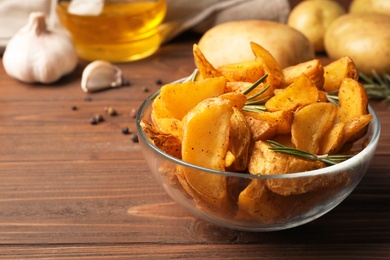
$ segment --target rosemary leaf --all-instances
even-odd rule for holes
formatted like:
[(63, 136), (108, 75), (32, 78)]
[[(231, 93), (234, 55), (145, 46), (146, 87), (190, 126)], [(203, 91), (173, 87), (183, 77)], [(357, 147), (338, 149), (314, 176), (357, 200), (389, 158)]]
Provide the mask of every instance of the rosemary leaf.
[(272, 140), (267, 140), (271, 147), (269, 149), (274, 151), (292, 155), (295, 156), (301, 157), (301, 158), (313, 161), (320, 161), (326, 164), (327, 165), (334, 165), (341, 162), (353, 157), (353, 155), (317, 155), (303, 151), (298, 149), (287, 147), (279, 143)]
[[(247, 98), (247, 100), (251, 100), (259, 96), (265, 92), (265, 91), (269, 89), (270, 85), (267, 86), (258, 93), (254, 95)], [(267, 99), (269, 97), (264, 97), (266, 98), (260, 99), (263, 101)]]
[(336, 106), (338, 106), (339, 102), (338, 101), (339, 99), (337, 95), (333, 95), (329, 93), (326, 94), (327, 98), (328, 101)]
[(252, 90), (262, 83), (268, 76), (268, 74), (266, 74), (259, 79), (250, 87), (243, 92), (244, 96), (245, 95), (249, 94)]
[(271, 145), (271, 148), (270, 149), (276, 152), (280, 152), (301, 157), (308, 160), (312, 160), (314, 161), (319, 159), (316, 155), (297, 149), (284, 146), (281, 144), (277, 142), (270, 140), (266, 141)]
[(359, 72), (359, 77), (362, 82), (363, 87), (366, 89), (367, 94), (370, 99), (380, 99), (384, 101), (385, 102), (390, 102), (390, 76), (388, 73), (384, 72), (383, 71), (381, 75), (374, 70), (372, 72), (372, 77), (369, 77), (363, 73)]
[(191, 75), (186, 78), (183, 82), (183, 83), (186, 82), (193, 82), (195, 81), (197, 76), (199, 72), (198, 68), (197, 70), (196, 68)]
[(250, 105), (248, 106), (253, 105), (264, 105), (264, 103), (265, 99), (259, 99), (261, 100), (248, 101), (244, 104), (246, 105)]
[(250, 106), (245, 105), (243, 108), (244, 111), (256, 113), (263, 112), (267, 111), (266, 110), (266, 109), (264, 105), (248, 105)]

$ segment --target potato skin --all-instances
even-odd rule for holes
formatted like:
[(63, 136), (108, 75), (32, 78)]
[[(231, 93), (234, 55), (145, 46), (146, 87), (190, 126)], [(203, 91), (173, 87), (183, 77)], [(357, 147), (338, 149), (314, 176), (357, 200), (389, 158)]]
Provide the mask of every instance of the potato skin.
[(388, 15), (390, 15), (390, 1), (382, 0), (353, 0), (350, 5), (349, 8), (349, 12), (352, 13), (380, 13)]
[(328, 55), (333, 61), (344, 56), (350, 57), (355, 63), (357, 70), (369, 76), (370, 76), (373, 69), (379, 72), (385, 71), (390, 72), (390, 16), (379, 14), (346, 14), (334, 21), (328, 29), (325, 35), (325, 48)]
[(292, 27), (302, 32), (312, 43), (316, 52), (321, 53), (325, 51), (324, 42), (324, 36), (327, 29), (331, 24), (335, 20), (342, 15), (346, 13), (345, 9), (337, 1), (329, 0), (317, 0), (315, 1), (304, 1), (300, 2), (297, 6), (293, 8), (288, 18), (287, 24)]
[(315, 55), (313, 46), (307, 38), (299, 31), (285, 24), (271, 21), (259, 20), (247, 20), (243, 21), (233, 21), (217, 25), (206, 32), (199, 41), (198, 45), (206, 57), (214, 67), (218, 67), (224, 65), (244, 61), (251, 60), (255, 58), (250, 46), (249, 42), (253, 41), (269, 51), (274, 57), (280, 66), (283, 68), (313, 59)]

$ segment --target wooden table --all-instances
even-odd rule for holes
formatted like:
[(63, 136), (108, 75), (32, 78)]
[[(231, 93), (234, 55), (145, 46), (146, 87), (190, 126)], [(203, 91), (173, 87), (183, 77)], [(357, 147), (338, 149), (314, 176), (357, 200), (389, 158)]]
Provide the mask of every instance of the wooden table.
[[(182, 259), (186, 258), (211, 259), (247, 259), (251, 258), (280, 259), (390, 259), (390, 162), (390, 116), (389, 105), (374, 101), (370, 102), (379, 115), (383, 130), (375, 157), (366, 175), (355, 191), (335, 209), (321, 218), (303, 226), (284, 231), (261, 233), (242, 232), (216, 226), (195, 217), (175, 203), (162, 189), (149, 171), (138, 144), (133, 141), (132, 134), (122, 134), (122, 127), (128, 127), (131, 132), (135, 132), (134, 112), (149, 95), (161, 86), (158, 81), (166, 83), (188, 75), (193, 71), (192, 44), (198, 40), (197, 35), (186, 35), (161, 48), (157, 54), (145, 60), (119, 65), (131, 86), (86, 95), (80, 88), (81, 73), (86, 64), (81, 62), (76, 71), (59, 82), (48, 86), (23, 84), (7, 76), (0, 65), (0, 258), (13, 259), (33, 258), (74, 259)], [(102, 115), (106, 120), (96, 125), (90, 125), (89, 119), (96, 114)], [(117, 110), (117, 116), (106, 115), (105, 108), (110, 106)]]

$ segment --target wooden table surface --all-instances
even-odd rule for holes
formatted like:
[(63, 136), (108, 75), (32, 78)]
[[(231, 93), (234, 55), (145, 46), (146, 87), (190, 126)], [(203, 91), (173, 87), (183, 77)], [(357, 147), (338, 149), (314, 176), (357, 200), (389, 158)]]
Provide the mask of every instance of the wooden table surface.
[[(0, 65), (0, 258), (11, 259), (35, 258), (72, 259), (127, 259), (131, 258), (148, 259), (247, 259), (251, 258), (278, 259), (390, 259), (390, 131), (390, 106), (378, 101), (369, 102), (379, 115), (382, 126), (381, 138), (373, 161), (366, 175), (353, 193), (335, 209), (321, 218), (303, 226), (283, 231), (260, 233), (242, 232), (216, 226), (193, 216), (174, 202), (162, 189), (149, 171), (138, 144), (134, 142), (131, 135), (121, 134), (124, 126), (135, 132), (135, 120), (133, 113), (150, 94), (161, 86), (157, 81), (167, 83), (190, 74), (194, 68), (191, 45), (199, 39), (196, 35), (185, 35), (161, 48), (153, 57), (133, 63), (118, 64), (131, 86), (90, 94), (84, 93), (80, 87), (81, 72), (87, 63), (81, 62), (74, 73), (55, 84), (46, 86), (23, 84), (7, 76)], [(96, 114), (104, 115), (105, 121), (95, 125), (89, 124), (89, 119)], [(111, 106), (118, 112), (117, 116), (106, 115), (105, 108)], [(327, 57), (321, 57), (324, 62), (328, 62)]]

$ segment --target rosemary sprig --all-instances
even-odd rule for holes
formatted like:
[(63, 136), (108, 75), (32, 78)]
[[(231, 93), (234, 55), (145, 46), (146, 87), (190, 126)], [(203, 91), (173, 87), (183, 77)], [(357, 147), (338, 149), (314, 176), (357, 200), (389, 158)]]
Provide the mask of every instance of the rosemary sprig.
[(326, 94), (327, 98), (328, 101), (336, 106), (338, 106), (339, 102), (337, 101), (339, 100), (338, 95), (338, 90), (337, 90), (330, 92)]
[[(258, 93), (247, 98), (248, 101), (246, 102), (244, 107), (242, 109), (248, 112), (252, 112), (256, 113), (259, 112), (266, 111), (266, 109), (264, 103), (267, 98), (267, 97), (258, 100), (250, 101), (261, 95), (266, 91), (267, 91), (270, 86), (268, 85)], [(252, 91), (268, 77), (268, 74), (265, 74), (247, 89), (242, 93), (245, 95), (249, 94)]]
[(269, 149), (274, 151), (301, 157), (301, 158), (313, 161), (320, 161), (324, 163), (329, 166), (330, 165), (334, 165), (353, 157), (353, 155), (317, 155), (303, 151), (298, 149), (287, 147), (279, 143), (272, 140), (267, 140), (267, 141), (271, 146)]
[(268, 76), (268, 74), (265, 74), (265, 75), (258, 79), (256, 82), (243, 92), (244, 95), (247, 95), (248, 94), (255, 88), (265, 80)]
[(360, 72), (359, 74), (359, 78), (361, 79), (363, 86), (366, 90), (367, 94), (370, 99), (380, 99), (384, 101), (385, 102), (390, 103), (390, 75), (387, 73), (383, 71), (381, 76), (374, 69), (372, 72), (372, 77), (370, 77)]
[(199, 72), (198, 68), (197, 70), (196, 68), (191, 75), (186, 78), (183, 82), (183, 83), (186, 82), (193, 82), (195, 81), (197, 76)]

